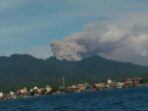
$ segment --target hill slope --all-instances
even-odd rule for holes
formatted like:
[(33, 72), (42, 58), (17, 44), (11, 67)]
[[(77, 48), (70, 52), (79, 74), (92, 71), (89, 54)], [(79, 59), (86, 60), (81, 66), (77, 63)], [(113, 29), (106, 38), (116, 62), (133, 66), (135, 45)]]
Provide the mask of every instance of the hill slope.
[(148, 67), (141, 66), (128, 63), (124, 63), (106, 59), (99, 56), (94, 56), (84, 59), (80, 61), (71, 62), (58, 60), (56, 58), (52, 57), (46, 60), (38, 59), (33, 57), (29, 55), (20, 55), (16, 54), (9, 57), (0, 57), (0, 87), (3, 88), (13, 88), (25, 86), (42, 85), (50, 84), (53, 85), (60, 85), (62, 82), (61, 78), (63, 77), (61, 76), (65, 76), (66, 82), (66, 84), (73, 84), (79, 82), (93, 82), (100, 81), (104, 80), (108, 78), (119, 79), (123, 79), (129, 77), (133, 77), (138, 76), (148, 78)]

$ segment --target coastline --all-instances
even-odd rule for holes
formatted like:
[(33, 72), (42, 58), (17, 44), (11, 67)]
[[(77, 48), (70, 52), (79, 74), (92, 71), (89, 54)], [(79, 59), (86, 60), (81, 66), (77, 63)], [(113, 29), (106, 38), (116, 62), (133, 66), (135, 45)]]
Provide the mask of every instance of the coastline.
[(30, 89), (28, 89), (25, 87), (21, 89), (19, 89), (15, 91), (11, 91), (8, 93), (6, 93), (0, 92), (0, 100), (11, 100), (29, 98), (42, 96), (53, 95), (62, 95), (74, 93), (90, 92), (101, 91), (113, 89), (115, 90), (118, 89), (123, 89), (133, 87), (148, 87), (148, 83), (147, 82), (143, 82), (143, 79), (141, 78), (134, 78), (130, 79), (128, 78), (127, 80), (119, 82), (112, 81), (111, 79), (108, 79), (107, 82), (101, 83), (97, 83), (91, 84), (87, 83), (83, 83), (65, 87), (64, 83), (62, 87), (54, 88), (48, 85), (43, 88), (39, 88), (36, 86)]

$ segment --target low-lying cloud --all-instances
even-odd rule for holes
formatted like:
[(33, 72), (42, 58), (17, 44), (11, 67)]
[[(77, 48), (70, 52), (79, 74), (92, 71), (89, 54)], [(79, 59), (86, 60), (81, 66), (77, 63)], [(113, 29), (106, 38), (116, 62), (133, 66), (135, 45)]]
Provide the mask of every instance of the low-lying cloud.
[(104, 23), (92, 23), (87, 26), (80, 32), (71, 34), (70, 36), (66, 37), (62, 40), (54, 40), (51, 44), (52, 50), (56, 58), (63, 60), (63, 59), (71, 61), (75, 61), (80, 60), (86, 57), (88, 57), (94, 55), (99, 55), (112, 59), (121, 61), (132, 62), (138, 64), (148, 64), (148, 15), (136, 15), (132, 16), (120, 17), (121, 18), (117, 20)]

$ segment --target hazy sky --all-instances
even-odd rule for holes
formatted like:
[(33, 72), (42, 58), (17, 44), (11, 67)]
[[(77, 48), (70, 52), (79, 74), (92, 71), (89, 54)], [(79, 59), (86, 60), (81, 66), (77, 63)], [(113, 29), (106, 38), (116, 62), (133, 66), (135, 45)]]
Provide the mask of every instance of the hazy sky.
[[(34, 56), (42, 58), (46, 58), (52, 55), (51, 49), (49, 44), (54, 40), (61, 40), (70, 35), (77, 32), (81, 32), (83, 30), (92, 23), (98, 23), (111, 22), (109, 23), (115, 22), (115, 20), (119, 21), (122, 17), (126, 19), (127, 18), (132, 15), (140, 19), (147, 17), (146, 13), (148, 13), (148, 0), (0, 0), (0, 55), (6, 55), (8, 56), (15, 53), (25, 53), (30, 54)], [(143, 54), (147, 54), (144, 51)]]

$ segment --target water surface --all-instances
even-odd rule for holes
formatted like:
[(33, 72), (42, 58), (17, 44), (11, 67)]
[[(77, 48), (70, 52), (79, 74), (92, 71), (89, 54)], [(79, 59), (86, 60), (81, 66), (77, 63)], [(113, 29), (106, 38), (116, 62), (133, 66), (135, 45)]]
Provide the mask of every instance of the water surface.
[(148, 87), (142, 87), (138, 88), (120, 89), (112, 90), (108, 90), (97, 92), (89, 92), (73, 94), (59, 95), (50, 96), (38, 97), (31, 98), (27, 99), (11, 100), (4, 101), (0, 101), (0, 111), (148, 111)]

